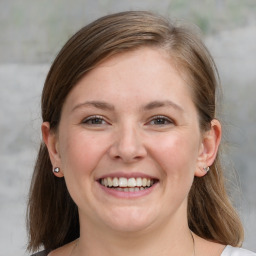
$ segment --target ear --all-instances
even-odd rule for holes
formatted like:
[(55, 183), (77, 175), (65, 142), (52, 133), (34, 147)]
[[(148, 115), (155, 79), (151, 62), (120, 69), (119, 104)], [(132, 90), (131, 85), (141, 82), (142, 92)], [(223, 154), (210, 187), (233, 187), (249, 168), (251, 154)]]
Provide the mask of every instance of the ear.
[(51, 131), (49, 122), (43, 122), (41, 128), (43, 140), (47, 147), (49, 155), (53, 168), (58, 167), (60, 168), (60, 172), (56, 173), (54, 171), (54, 175), (58, 177), (62, 177), (64, 176), (62, 171), (61, 170), (61, 160), (58, 147), (58, 138), (56, 133), (52, 131)]
[(197, 168), (195, 172), (195, 176), (202, 177), (208, 172), (203, 169), (209, 167), (213, 164), (213, 163), (216, 157), (220, 143), (221, 139), (221, 125), (219, 121), (215, 119), (211, 121), (211, 126), (210, 130), (206, 131), (203, 135), (198, 157)]

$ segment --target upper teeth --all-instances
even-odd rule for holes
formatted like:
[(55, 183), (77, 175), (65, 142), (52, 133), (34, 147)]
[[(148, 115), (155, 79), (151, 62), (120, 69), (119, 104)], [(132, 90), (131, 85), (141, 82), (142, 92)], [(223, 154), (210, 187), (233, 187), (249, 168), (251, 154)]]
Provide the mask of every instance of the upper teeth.
[(150, 187), (154, 183), (153, 179), (147, 178), (129, 178), (129, 179), (122, 177), (118, 178), (116, 177), (112, 178), (110, 177), (106, 177), (108, 178), (101, 179), (101, 184), (107, 187)]

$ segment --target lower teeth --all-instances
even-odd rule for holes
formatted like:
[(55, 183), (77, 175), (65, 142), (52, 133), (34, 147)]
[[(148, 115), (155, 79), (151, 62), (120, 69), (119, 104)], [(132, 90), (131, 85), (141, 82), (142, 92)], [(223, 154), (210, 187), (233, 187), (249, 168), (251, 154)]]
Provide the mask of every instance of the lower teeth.
[(112, 187), (110, 188), (118, 191), (127, 192), (135, 192), (147, 189), (148, 188), (150, 187), (140, 187), (126, 188), (116, 187)]

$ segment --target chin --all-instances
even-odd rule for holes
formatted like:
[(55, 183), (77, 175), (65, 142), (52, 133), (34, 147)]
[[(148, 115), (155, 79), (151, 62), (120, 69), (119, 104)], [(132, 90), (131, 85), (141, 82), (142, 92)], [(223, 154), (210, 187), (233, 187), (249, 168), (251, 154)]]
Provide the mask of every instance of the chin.
[(105, 223), (113, 230), (121, 232), (139, 232), (149, 228), (155, 221), (157, 219), (155, 216), (154, 212), (150, 212), (150, 210), (146, 208), (143, 212), (142, 209), (129, 209), (129, 207), (126, 207), (126, 209), (122, 209), (117, 211), (112, 211), (108, 219), (110, 220), (105, 220)]

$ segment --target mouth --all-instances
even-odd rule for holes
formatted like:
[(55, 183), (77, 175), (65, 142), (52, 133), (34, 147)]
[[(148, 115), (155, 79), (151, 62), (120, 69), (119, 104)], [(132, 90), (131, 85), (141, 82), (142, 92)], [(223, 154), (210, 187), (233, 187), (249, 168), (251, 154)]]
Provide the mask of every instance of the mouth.
[(158, 182), (158, 180), (150, 178), (140, 177), (133, 177), (129, 178), (121, 177), (113, 177), (115, 178), (110, 177), (106, 177), (106, 178), (99, 179), (99, 183), (103, 186), (114, 190), (125, 192), (137, 192), (139, 191), (148, 189)]

